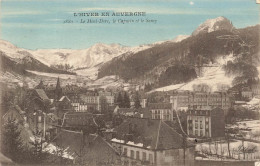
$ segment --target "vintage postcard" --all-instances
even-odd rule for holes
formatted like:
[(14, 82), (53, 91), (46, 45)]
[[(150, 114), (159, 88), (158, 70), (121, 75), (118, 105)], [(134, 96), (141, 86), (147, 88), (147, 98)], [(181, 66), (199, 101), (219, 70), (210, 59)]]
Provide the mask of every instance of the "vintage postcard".
[(260, 165), (260, 7), (259, 0), (92, 0), (1, 0), (0, 5), (0, 130), (0, 165), (55, 165), (114, 166), (209, 166), (235, 166), (240, 165), (253, 166)]

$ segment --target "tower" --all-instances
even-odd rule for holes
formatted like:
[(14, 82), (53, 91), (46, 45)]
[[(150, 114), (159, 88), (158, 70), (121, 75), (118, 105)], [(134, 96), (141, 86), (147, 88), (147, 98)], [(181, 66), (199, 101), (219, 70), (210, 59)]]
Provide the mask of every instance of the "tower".
[(59, 100), (61, 98), (62, 94), (62, 89), (60, 85), (60, 80), (58, 76), (56, 87), (55, 90), (55, 100)]

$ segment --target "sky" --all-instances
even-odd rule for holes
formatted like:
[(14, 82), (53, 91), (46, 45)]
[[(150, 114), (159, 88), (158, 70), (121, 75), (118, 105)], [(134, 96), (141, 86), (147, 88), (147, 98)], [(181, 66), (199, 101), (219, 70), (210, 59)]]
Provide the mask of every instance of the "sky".
[[(0, 9), (0, 38), (10, 42), (21, 48), (32, 49), (50, 49), (55, 48), (78, 49), (88, 48), (97, 43), (104, 43), (109, 44), (116, 43), (128, 46), (136, 46), (142, 44), (147, 44), (159, 41), (174, 39), (178, 35), (189, 35), (202, 23), (208, 19), (224, 16), (230, 20), (236, 28), (241, 28), (254, 25), (259, 24), (260, 4), (256, 4), (254, 0), (97, 0), (4, 0), (0, 0), (1, 4)], [(146, 16), (104, 17), (75, 17), (73, 13), (87, 13), (89, 12), (109, 12), (110, 14), (114, 12), (146, 12)], [(81, 19), (85, 20), (92, 19), (101, 19), (110, 20), (110, 24), (104, 23), (79, 23)], [(129, 23), (124, 24), (116, 22), (112, 23), (112, 19), (126, 19), (137, 20), (143, 19), (145, 22)], [(157, 20), (156, 23), (147, 22), (146, 19), (151, 20)], [(65, 20), (73, 21), (73, 23), (64, 23)]]

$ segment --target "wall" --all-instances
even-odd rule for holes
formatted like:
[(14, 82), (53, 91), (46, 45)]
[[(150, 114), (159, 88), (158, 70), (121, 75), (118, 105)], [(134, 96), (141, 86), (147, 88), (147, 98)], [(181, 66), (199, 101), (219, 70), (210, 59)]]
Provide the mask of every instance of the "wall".
[[(127, 157), (133, 159), (140, 161), (149, 161), (149, 156), (151, 156), (150, 161), (150, 163), (154, 163), (155, 161), (155, 157), (154, 159), (155, 152), (151, 150), (142, 148), (140, 147), (136, 147), (123, 144), (116, 143), (112, 142), (112, 146), (119, 152), (123, 155), (124, 155), (124, 149), (127, 148), (127, 153), (125, 154), (126, 156)], [(134, 151), (134, 157), (132, 158), (131, 155), (131, 150)], [(137, 159), (136, 154), (137, 151), (139, 151), (139, 159)], [(145, 160), (144, 158), (144, 152), (146, 155)]]
[[(163, 151), (157, 150), (158, 151), (146, 149), (140, 147), (136, 147), (123, 144), (115, 143), (113, 141), (112, 145), (114, 148), (123, 153), (125, 147), (126, 149), (127, 147), (127, 152), (126, 156), (131, 159), (135, 159), (136, 161), (136, 151), (140, 151), (139, 152), (140, 157), (138, 161), (142, 161), (143, 159), (143, 152), (147, 153), (146, 154), (146, 161), (149, 161), (149, 154), (150, 156), (150, 164), (152, 161), (155, 165), (160, 166), (182, 166), (184, 162), (184, 151), (183, 149), (179, 149), (161, 150)], [(194, 147), (190, 147), (185, 149), (185, 166), (194, 166), (194, 152), (195, 148)], [(135, 155), (134, 154), (134, 158), (131, 157), (131, 150), (133, 150)]]
[(157, 165), (160, 166), (160, 165), (167, 166), (184, 166), (184, 162), (185, 162), (185, 166), (194, 166), (194, 147), (190, 147), (185, 149), (185, 159), (184, 156), (184, 149), (173, 149), (161, 151), (156, 151)]

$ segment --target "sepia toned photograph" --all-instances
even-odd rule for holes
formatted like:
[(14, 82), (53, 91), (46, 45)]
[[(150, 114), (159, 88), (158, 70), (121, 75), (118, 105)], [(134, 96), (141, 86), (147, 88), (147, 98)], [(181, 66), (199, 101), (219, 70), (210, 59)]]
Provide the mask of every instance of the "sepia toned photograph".
[(0, 0), (0, 166), (207, 166), (260, 166), (260, 2), (255, 0), (83, 0)]

